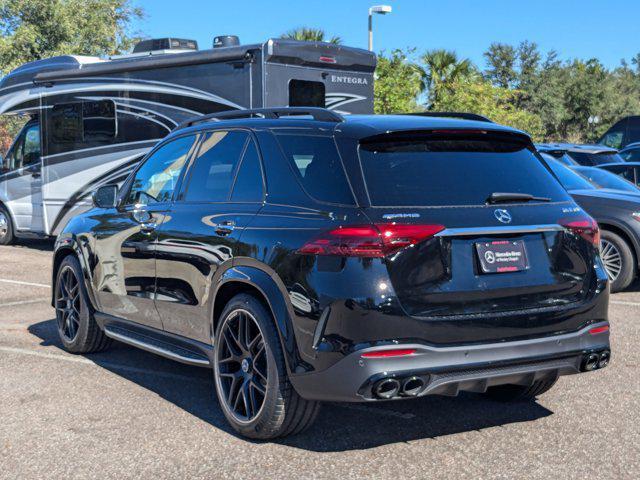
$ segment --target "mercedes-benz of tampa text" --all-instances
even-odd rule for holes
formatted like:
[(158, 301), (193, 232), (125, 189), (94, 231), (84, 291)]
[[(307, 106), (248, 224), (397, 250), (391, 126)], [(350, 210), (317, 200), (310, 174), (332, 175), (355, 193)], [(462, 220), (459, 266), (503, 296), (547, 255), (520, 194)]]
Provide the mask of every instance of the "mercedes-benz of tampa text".
[(599, 227), (567, 194), (522, 132), (488, 122), (445, 117), (348, 115), (317, 108), (287, 108), (226, 112), (184, 123), (158, 144), (120, 187), (104, 185), (94, 193), (94, 208), (73, 218), (57, 238), (53, 267), (53, 300), (61, 341), (70, 352), (96, 352), (115, 339), (185, 363), (212, 368), (220, 408), (234, 429), (250, 438), (270, 438), (297, 433), (311, 425), (322, 401), (357, 402), (399, 401), (434, 394), (455, 395), (462, 391), (485, 393), (498, 400), (528, 400), (552, 388), (559, 376), (600, 369), (609, 363), (608, 280), (598, 252)]

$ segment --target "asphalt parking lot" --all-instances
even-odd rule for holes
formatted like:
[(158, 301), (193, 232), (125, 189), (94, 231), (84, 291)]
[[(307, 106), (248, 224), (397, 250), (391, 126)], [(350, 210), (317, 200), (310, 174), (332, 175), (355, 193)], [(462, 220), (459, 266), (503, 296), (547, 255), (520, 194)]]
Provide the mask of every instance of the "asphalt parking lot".
[(249, 442), (231, 433), (215, 400), (209, 370), (184, 366), (120, 344), (99, 355), (76, 356), (64, 353), (57, 338), (53, 310), (49, 304), (51, 244), (32, 241), (19, 246), (0, 247), (0, 478), (297, 478), (640, 478), (640, 286), (612, 297), (611, 309), (613, 364), (600, 372), (561, 378), (557, 386), (534, 403), (511, 405), (495, 403), (473, 393), (454, 398), (429, 397), (412, 401), (370, 405), (325, 405), (315, 425), (307, 433), (276, 442)]

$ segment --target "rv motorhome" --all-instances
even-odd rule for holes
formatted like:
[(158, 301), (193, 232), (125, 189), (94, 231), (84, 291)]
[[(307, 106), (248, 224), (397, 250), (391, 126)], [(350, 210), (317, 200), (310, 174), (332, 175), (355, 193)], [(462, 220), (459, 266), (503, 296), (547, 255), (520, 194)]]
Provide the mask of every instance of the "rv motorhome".
[(0, 244), (8, 244), (17, 236), (55, 236), (72, 216), (91, 207), (91, 194), (99, 185), (122, 182), (154, 144), (182, 122), (195, 116), (235, 109), (288, 106), (320, 106), (342, 113), (373, 113), (373, 73), (376, 63), (375, 55), (368, 51), (326, 43), (271, 39), (263, 44), (241, 45), (235, 36), (216, 37), (213, 49), (198, 51), (196, 41), (171, 38), (142, 41), (128, 55), (106, 59), (78, 56), (60, 56), (31, 62), (16, 69), (0, 80), (0, 114), (23, 115), (29, 118), (0, 163)]

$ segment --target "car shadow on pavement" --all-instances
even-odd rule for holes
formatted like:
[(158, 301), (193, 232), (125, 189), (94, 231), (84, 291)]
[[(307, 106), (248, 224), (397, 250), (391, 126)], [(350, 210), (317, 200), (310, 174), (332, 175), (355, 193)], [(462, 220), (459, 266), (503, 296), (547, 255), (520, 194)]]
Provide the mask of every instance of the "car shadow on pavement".
[[(368, 403), (341, 404), (333, 403), (323, 405), (317, 420), (307, 432), (275, 442), (283, 445), (318, 452), (335, 452), (372, 448), (387, 444), (402, 443), (425, 438), (435, 438), (462, 432), (477, 430), (521, 422), (533, 421), (553, 414), (553, 412), (535, 402), (507, 404), (491, 401), (481, 395), (464, 393), (456, 397), (431, 396), (408, 401), (388, 402), (372, 404)], [(215, 397), (211, 371), (204, 368), (186, 366), (120, 343), (115, 342), (108, 351), (83, 356), (97, 365), (155, 393), (169, 402), (210, 424), (214, 427), (235, 435), (226, 422)], [(41, 339), (41, 346), (61, 348), (54, 319), (30, 325), (29, 332)]]
[(52, 239), (24, 239), (20, 238), (11, 246), (18, 248), (25, 248), (34, 250), (47, 251), (53, 251), (55, 241)]

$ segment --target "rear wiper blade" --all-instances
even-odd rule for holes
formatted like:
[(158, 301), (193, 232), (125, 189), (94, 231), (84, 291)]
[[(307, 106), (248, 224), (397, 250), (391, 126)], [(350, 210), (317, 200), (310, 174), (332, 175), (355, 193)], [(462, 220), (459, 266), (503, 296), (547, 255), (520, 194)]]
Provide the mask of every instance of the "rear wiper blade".
[(524, 193), (497, 192), (493, 192), (486, 200), (486, 204), (510, 203), (515, 202), (528, 202), (532, 201), (543, 202), (549, 202), (552, 200), (547, 197), (539, 197)]

